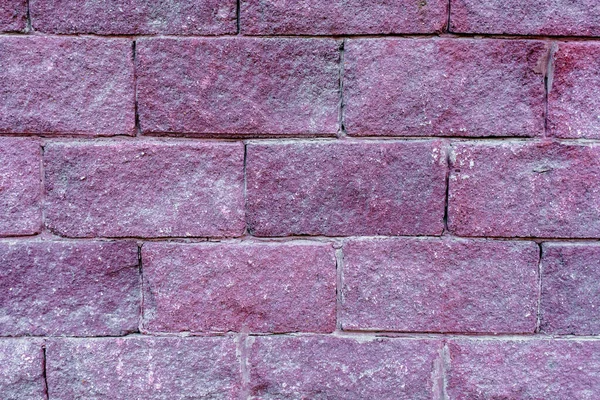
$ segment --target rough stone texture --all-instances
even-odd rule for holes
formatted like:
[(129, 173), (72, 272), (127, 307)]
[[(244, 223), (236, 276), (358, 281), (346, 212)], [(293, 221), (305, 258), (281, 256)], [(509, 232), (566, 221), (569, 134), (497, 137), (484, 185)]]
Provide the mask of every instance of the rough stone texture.
[(533, 333), (536, 327), (538, 292), (538, 269), (539, 249), (534, 242), (424, 239), (361, 239), (348, 241), (344, 246), (342, 309), (340, 318), (343, 329), (354, 330), (434, 332)]
[(74, 237), (113, 237), (232, 236), (241, 235), (245, 227), (244, 217), (243, 170), (244, 149), (242, 143), (196, 143), (175, 141), (170, 143), (150, 141), (140, 142), (121, 141), (105, 143), (51, 143), (46, 146), (44, 155), (47, 193), (46, 222), (50, 229), (62, 235)]
[(0, 3), (0, 32), (20, 32), (25, 31), (27, 24), (27, 4), (26, 0), (3, 0)]
[(501, 143), (453, 144), (449, 191), (448, 220), (450, 231), (463, 236), (543, 237), (574, 238), (600, 237), (600, 146), (588, 144), (562, 144), (549, 142), (537, 143), (505, 142)]
[(133, 135), (135, 125), (132, 42), (126, 39), (66, 38), (35, 36), (0, 36), (0, 133), (67, 134), (102, 135)]
[(0, 144), (0, 236), (10, 236), (34, 234), (39, 232), (42, 224), (40, 207), (41, 187), (41, 174), (40, 170), (41, 158), (41, 144), (36, 140), (13, 138), (2, 138)]
[(345, 127), (349, 135), (456, 136), (536, 136), (544, 132), (545, 89), (543, 73), (546, 67), (548, 52), (544, 43), (535, 41), (451, 39), (388, 39), (350, 39), (346, 42), (344, 80)]
[[(561, 43), (555, 46), (554, 61), (554, 73), (550, 92), (548, 98), (548, 127), (550, 135), (562, 138), (583, 138), (600, 139), (600, 101), (598, 97), (597, 88), (600, 84), (600, 43)], [(600, 3), (598, 3), (598, 19), (600, 24)]]
[(447, 389), (449, 399), (508, 399), (512, 400), (561, 399), (594, 400), (600, 392), (600, 342), (593, 341), (533, 340), (491, 340), (463, 340), (450, 342), (449, 349), (451, 362), (448, 374)]
[(48, 341), (47, 350), (47, 376), (49, 397), (54, 400), (93, 399), (170, 400), (177, 399), (238, 399), (241, 380), (239, 361), (236, 356), (236, 346), (232, 338), (227, 337), (213, 338), (151, 338), (131, 337), (126, 338), (74, 339), (60, 339)]
[(0, 395), (3, 400), (45, 400), (43, 369), (43, 357), (42, 344), (41, 340), (23, 339), (0, 339)]
[(260, 332), (333, 332), (336, 324), (336, 259), (331, 244), (300, 243), (290, 244), (201, 244), (194, 245), (178, 244), (148, 243), (143, 246), (144, 284), (144, 327), (151, 331), (202, 331), (225, 332), (229, 331)]
[(0, 335), (6, 336), (31, 335), (68, 335), (87, 336), (120, 335), (137, 330), (140, 310), (140, 279), (138, 269), (138, 246), (132, 242), (65, 242), (16, 240), (0, 242)]
[(138, 41), (137, 71), (139, 112), (143, 133), (176, 133), (206, 135), (211, 134), (237, 136), (247, 134), (262, 135), (277, 134), (281, 135), (304, 134), (316, 135), (335, 134), (338, 129), (339, 77), (339, 41), (327, 39), (228, 38), (210, 39), (143, 39)]
[(542, 291), (540, 307), (541, 330), (546, 333), (559, 334), (595, 335), (600, 334), (600, 288), (597, 284), (600, 280), (600, 245), (596, 243), (578, 244), (556, 243), (544, 243), (543, 248), (542, 277)]
[(444, 142), (435, 141), (376, 142), (307, 142), (264, 144), (251, 144), (247, 146), (247, 218), (250, 232), (259, 236), (313, 235), (341, 236), (352, 235), (437, 235), (442, 234), (445, 197), (446, 153)]
[(236, 0), (197, 0), (193, 1), (179, 0), (88, 0), (84, 1), (70, 0), (30, 0), (30, 6), (33, 28), (38, 31), (61, 34), (88, 33), (109, 35), (120, 34), (173, 34), (177, 35), (208, 34), (232, 34), (237, 32)]
[(297, 337), (259, 337), (253, 340), (249, 353), (250, 385), (250, 399), (257, 399), (373, 399), (408, 400), (431, 399), (441, 383), (441, 377), (437, 360), (440, 356), (441, 343), (433, 340), (390, 339), (360, 340), (330, 336), (299, 336)]
[(291, 1), (281, 0), (241, 0), (241, 29), (243, 34), (285, 34), (294, 35), (301, 34), (308, 35), (331, 34), (378, 34), (401, 33), (423, 33), (440, 32), (445, 28), (447, 21), (447, 0), (414, 1), (410, 0), (382, 0), (376, 1), (354, 0), (338, 0), (332, 1), (310, 0)]
[(502, 34), (535, 35), (588, 36), (600, 36), (600, 3), (596, 0), (530, 0), (526, 1), (516, 0), (451, 0), (451, 31), (467, 33)]

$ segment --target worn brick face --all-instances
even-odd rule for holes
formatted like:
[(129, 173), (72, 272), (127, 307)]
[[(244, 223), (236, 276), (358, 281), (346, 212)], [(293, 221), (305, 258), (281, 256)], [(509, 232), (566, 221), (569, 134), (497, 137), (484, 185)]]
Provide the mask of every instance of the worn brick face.
[(158, 400), (194, 398), (229, 399), (239, 398), (241, 376), (236, 354), (236, 346), (232, 338), (146, 338), (132, 337), (128, 338), (63, 339), (50, 340), (47, 345), (47, 369), (48, 392), (50, 399), (67, 400), (82, 398), (131, 399), (147, 399)]
[(194, 245), (146, 243), (142, 251), (144, 270), (144, 328), (153, 331), (178, 332), (182, 331), (205, 332), (249, 331), (254, 332), (332, 332), (335, 328), (336, 296), (336, 265), (334, 250), (330, 244), (301, 243), (261, 244), (198, 244)]
[(339, 41), (327, 39), (222, 38), (216, 39), (148, 39), (138, 41), (138, 98), (141, 126), (144, 133), (177, 133), (197, 135), (224, 135), (235, 136), (251, 134), (256, 135), (333, 135), (338, 131), (339, 73)]
[(54, 143), (47, 146), (44, 154), (45, 166), (45, 181), (47, 194), (46, 223), (51, 230), (64, 236), (79, 237), (131, 237), (212, 236), (219, 237), (240, 235), (244, 230), (243, 165), (244, 151), (242, 143), (138, 142), (121, 141), (105, 143)]
[(0, 341), (0, 393), (3, 400), (40, 400), (45, 399), (44, 366), (42, 347), (42, 340), (33, 339), (10, 339), (2, 338)]
[(424, 33), (439, 32), (447, 25), (447, 2), (443, 0), (433, 0), (420, 2), (405, 0), (384, 0), (368, 2), (362, 0), (336, 1), (303, 0), (291, 2), (284, 0), (241, 0), (241, 25), (243, 34), (270, 34), (303, 35), (336, 34), (378, 34), (401, 33)]
[(341, 323), (343, 329), (353, 330), (435, 332), (532, 333), (536, 328), (538, 281), (538, 245), (527, 242), (432, 239), (359, 239), (344, 243), (343, 285)]
[(447, 383), (447, 392), (450, 399), (513, 399), (517, 400), (534, 399), (594, 399), (600, 391), (600, 343), (594, 341), (536, 340), (494, 340), (469, 340), (451, 341), (449, 345), (450, 366)]
[(600, 237), (600, 147), (593, 144), (577, 143), (562, 144), (549, 142), (539, 143), (504, 142), (500, 143), (457, 144), (453, 145), (449, 192), (448, 218), (451, 232), (464, 236), (589, 238)]
[(88, 336), (119, 335), (135, 331), (138, 327), (140, 302), (140, 280), (138, 268), (138, 248), (135, 243), (129, 242), (112, 243), (108, 242), (68, 242), (21, 240), (9, 241), (0, 241), (0, 309), (0, 336), (41, 335), (65, 335)]
[(451, 39), (351, 39), (346, 42), (344, 80), (345, 126), (349, 135), (366, 136), (537, 136), (544, 132), (544, 101), (545, 95), (543, 73), (547, 60), (546, 44), (535, 41)]
[(3, 0), (0, 4), (0, 32), (21, 32), (26, 29), (27, 17), (27, 0)]
[(451, 0), (451, 24), (450, 28), (452, 32), (498, 34), (539, 35), (578, 36), (600, 36), (600, 4), (595, 0), (531, 0), (527, 1), (511, 0)]
[(41, 228), (41, 178), (41, 147), (39, 142), (34, 140), (15, 138), (3, 138), (0, 144), (0, 236), (7, 236), (28, 235), (38, 233)]
[(197, 0), (193, 1), (175, 0), (166, 1), (154, 0), (87, 0), (83, 2), (75, 0), (30, 0), (30, 8), (34, 29), (39, 31), (58, 34), (89, 33), (108, 35), (123, 34), (174, 34), (178, 35), (205, 34), (231, 34), (236, 32), (236, 0)]
[(111, 39), (29, 36), (0, 36), (0, 133), (37, 134), (115, 135), (130, 135), (134, 133), (135, 116), (134, 109), (132, 41), (124, 39)]
[(407, 340), (387, 339), (359, 340), (348, 338), (325, 336), (301, 337), (259, 337), (251, 339), (251, 346), (249, 352), (250, 380), (250, 398), (255, 399), (271, 398), (352, 399), (432, 399), (437, 385), (436, 362), (440, 355), (441, 343), (433, 340)]
[(363, 235), (440, 235), (443, 229), (444, 200), (446, 165), (445, 147), (442, 141), (415, 141), (411, 142), (362, 142), (358, 143), (324, 142), (319, 143), (305, 142), (269, 144), (250, 144), (247, 148), (247, 210), (249, 230), (259, 236), (318, 235), (334, 236)]
[(600, 279), (600, 246), (596, 243), (583, 243), (579, 244), (565, 243), (547, 243), (543, 245), (542, 278), (542, 290), (540, 307), (541, 323), (541, 328), (544, 333), (559, 334), (595, 335), (600, 334), (600, 289), (597, 283)]

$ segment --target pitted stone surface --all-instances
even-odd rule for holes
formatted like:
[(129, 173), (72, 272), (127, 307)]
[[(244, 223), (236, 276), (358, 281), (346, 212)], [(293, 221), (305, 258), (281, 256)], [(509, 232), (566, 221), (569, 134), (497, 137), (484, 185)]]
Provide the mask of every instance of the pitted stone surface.
[(0, 395), (3, 400), (46, 400), (43, 371), (44, 367), (42, 344), (42, 340), (30, 339), (14, 339), (0, 338)]
[(25, 31), (27, 24), (27, 0), (3, 0), (0, 4), (0, 32), (21, 32)]

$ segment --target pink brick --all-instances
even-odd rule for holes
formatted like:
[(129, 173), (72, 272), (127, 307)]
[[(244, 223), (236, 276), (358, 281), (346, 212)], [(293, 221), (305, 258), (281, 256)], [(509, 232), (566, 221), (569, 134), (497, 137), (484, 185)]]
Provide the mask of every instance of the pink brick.
[[(600, 85), (600, 43), (565, 43), (561, 42), (556, 47), (556, 51), (554, 55), (554, 73), (551, 88), (548, 97), (548, 125), (549, 133), (553, 136), (563, 138), (583, 138), (600, 139), (600, 102), (596, 88)], [(600, 24), (600, 4), (599, 2), (598, 19)]]
[(600, 4), (595, 0), (530, 0), (526, 1), (514, 0), (451, 0), (451, 32), (501, 34), (535, 35), (590, 36), (600, 36)]
[(42, 225), (40, 208), (41, 192), (41, 147), (39, 142), (35, 140), (12, 138), (1, 138), (0, 144), (0, 236), (28, 235), (38, 233)]
[(3, 0), (0, 4), (0, 32), (20, 32), (25, 31), (27, 24), (27, 4), (26, 0)]
[(46, 146), (44, 154), (47, 192), (46, 223), (50, 229), (61, 235), (75, 237), (135, 237), (212, 236), (216, 237), (241, 235), (244, 230), (243, 164), (244, 150), (242, 143), (209, 143), (141, 141), (92, 142), (53, 143)]
[(249, 230), (259, 236), (313, 235), (341, 236), (354, 235), (438, 235), (442, 233), (444, 212), (446, 163), (445, 146), (442, 141), (328, 142), (304, 142), (269, 144), (251, 144), (247, 146), (247, 210)]
[(269, 34), (308, 35), (331, 34), (337, 35), (348, 34), (428, 33), (439, 32), (445, 28), (447, 21), (447, 1), (443, 0), (414, 1), (406, 0), (383, 0), (371, 2), (362, 0), (338, 0), (334, 1), (304, 0), (291, 2), (284, 0), (241, 0), (241, 28), (243, 34)]
[(140, 278), (138, 270), (138, 246), (132, 242), (113, 243), (109, 242), (65, 242), (17, 240), (0, 242), (0, 305), (0, 335), (6, 336), (31, 335), (69, 335), (86, 336), (119, 335), (137, 330), (140, 310)]
[(234, 341), (230, 337), (210, 338), (153, 338), (140, 336), (125, 338), (68, 339), (50, 340), (47, 346), (47, 377), (49, 398), (57, 400), (91, 399), (238, 399), (241, 382), (240, 368)]
[(441, 343), (433, 340), (389, 339), (358, 340), (333, 336), (299, 336), (295, 337), (260, 337), (249, 339), (252, 344), (249, 351), (250, 387), (250, 398), (255, 399), (386, 399), (407, 400), (432, 399), (437, 388), (441, 383), (439, 364)]
[(139, 111), (143, 133), (174, 133), (204, 135), (292, 135), (296, 134), (333, 135), (338, 131), (339, 75), (339, 41), (328, 39), (296, 39), (232, 38), (194, 39), (146, 39), (138, 41), (137, 67)]
[(536, 136), (544, 132), (545, 91), (543, 74), (548, 52), (544, 43), (535, 41), (451, 39), (389, 39), (351, 39), (346, 42), (344, 78), (345, 127), (349, 135), (364, 136), (433, 136)]
[(543, 248), (542, 275), (542, 291), (540, 308), (541, 320), (541, 330), (546, 333), (555, 334), (600, 335), (600, 288), (597, 284), (600, 280), (600, 245), (596, 243), (579, 244), (569, 243), (544, 243)]
[(299, 242), (272, 244), (181, 244), (147, 243), (143, 246), (144, 300), (144, 328), (153, 331), (179, 332), (183, 331), (204, 332), (250, 331), (255, 332), (333, 332), (336, 322), (336, 262), (332, 245)]
[(107, 35), (124, 34), (169, 34), (182, 35), (205, 34), (231, 34), (237, 31), (236, 0), (197, 0), (193, 1), (177, 0), (164, 1), (160, 0), (88, 0), (84, 1), (70, 0), (30, 0), (30, 6), (33, 28), (39, 31), (53, 33), (90, 33)]
[(461, 340), (450, 342), (449, 347), (451, 361), (447, 381), (448, 398), (453, 400), (492, 399), (529, 400), (536, 399), (595, 399), (600, 391), (600, 343), (595, 341), (537, 340), (488, 340)]
[(3, 400), (41, 400), (46, 399), (43, 372), (44, 368), (43, 359), (42, 340), (20, 339), (0, 339), (0, 395)]
[(132, 44), (128, 39), (65, 38), (36, 36), (0, 36), (0, 133), (106, 135), (133, 135), (135, 125)]
[(353, 330), (438, 332), (533, 333), (536, 327), (538, 292), (538, 246), (532, 242), (432, 239), (364, 239), (348, 241), (344, 246), (343, 284), (341, 321), (342, 329)]
[(600, 237), (600, 147), (592, 144), (562, 144), (549, 142), (535, 143), (514, 142), (484, 143), (474, 144), (456, 144), (450, 157), (453, 161), (451, 167), (448, 214), (450, 230), (458, 235), (467, 236), (528, 237), (559, 237), (572, 238)]

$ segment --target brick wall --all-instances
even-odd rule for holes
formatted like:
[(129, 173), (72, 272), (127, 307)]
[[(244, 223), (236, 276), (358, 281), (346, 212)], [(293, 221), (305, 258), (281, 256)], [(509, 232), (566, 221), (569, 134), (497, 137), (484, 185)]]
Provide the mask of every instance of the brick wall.
[(3, 0), (0, 6), (0, 382), (0, 399), (436, 399), (600, 399), (600, 138), (600, 3), (595, 0), (331, 0)]

